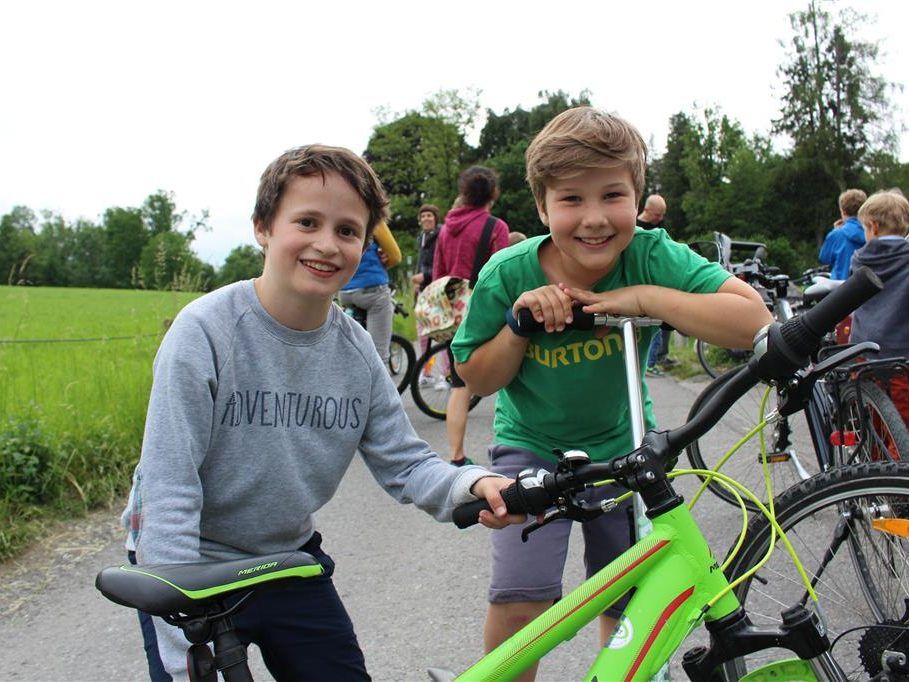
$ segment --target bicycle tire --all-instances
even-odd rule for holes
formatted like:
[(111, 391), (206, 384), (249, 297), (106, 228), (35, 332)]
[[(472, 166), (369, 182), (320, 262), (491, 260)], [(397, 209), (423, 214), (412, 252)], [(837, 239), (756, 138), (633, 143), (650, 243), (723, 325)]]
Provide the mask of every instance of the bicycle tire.
[(391, 376), (397, 387), (398, 393), (402, 394), (410, 382), (416, 362), (416, 353), (410, 341), (398, 334), (392, 334), (390, 342), (388, 368)]
[[(852, 382), (843, 387), (842, 408), (843, 430), (856, 432), (858, 439), (857, 445), (846, 455), (844, 464), (874, 461), (909, 461), (909, 433), (901, 415), (886, 392), (873, 381), (862, 381), (860, 385)], [(870, 431), (865, 430), (864, 426), (871, 426)]]
[(696, 343), (696, 353), (703, 370), (713, 379), (733, 369), (745, 365), (752, 355), (752, 351), (726, 349), (698, 339)]
[[(801, 411), (765, 428), (768, 457), (768, 465), (775, 495), (821, 470), (818, 456), (811, 438), (805, 413)], [(767, 385), (759, 384), (736, 401), (726, 412), (714, 428), (686, 448), (687, 458), (693, 468), (713, 469), (721, 457), (758, 422), (761, 398)], [(755, 436), (730, 458), (721, 470), (744, 484), (766, 503), (766, 489), (761, 461), (759, 435)], [(732, 370), (715, 379), (698, 395), (689, 411), (688, 420), (692, 419), (709, 401), (739, 370)], [(738, 506), (738, 502), (731, 492), (716, 482), (709, 482), (708, 489), (713, 495), (731, 505)], [(771, 395), (765, 408), (768, 413), (775, 405), (775, 396)], [(745, 503), (750, 512), (757, 512), (757, 506), (746, 498)]]
[[(412, 396), (415, 404), (426, 415), (439, 420), (445, 420), (447, 413), (447, 404), (450, 387), (450, 373), (447, 352), (449, 342), (432, 344), (416, 363), (410, 382)], [(472, 409), (479, 403), (481, 396), (471, 395), (468, 410)]]
[[(819, 615), (831, 642), (842, 636), (831, 652), (850, 679), (868, 679), (880, 670), (880, 655), (885, 648), (905, 649), (909, 640), (902, 630), (874, 626), (906, 623), (909, 592), (909, 538), (872, 529), (872, 518), (909, 518), (909, 463), (874, 462), (832, 468), (787, 490), (775, 500), (776, 518), (794, 547), (817, 591), (819, 602), (812, 608)], [(807, 593), (782, 543), (778, 541), (769, 560), (756, 574), (736, 588), (736, 594), (756, 626), (779, 626), (781, 611), (800, 602)], [(751, 518), (741, 550), (726, 571), (730, 580), (740, 577), (766, 555), (772, 528), (766, 518), (760, 515)], [(727, 679), (738, 679), (748, 671), (783, 656), (791, 656), (791, 652), (773, 649), (732, 660), (723, 666)], [(837, 530), (843, 539), (828, 563), (824, 562)], [(849, 629), (869, 625), (850, 633)]]

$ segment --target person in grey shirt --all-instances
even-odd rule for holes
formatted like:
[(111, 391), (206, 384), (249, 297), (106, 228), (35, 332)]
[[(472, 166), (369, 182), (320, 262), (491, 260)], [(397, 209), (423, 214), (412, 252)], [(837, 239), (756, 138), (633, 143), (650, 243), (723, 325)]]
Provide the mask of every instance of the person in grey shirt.
[[(332, 303), (332, 297), (353, 275), (374, 227), (384, 218), (387, 202), (382, 186), (367, 163), (346, 149), (314, 145), (292, 149), (271, 163), (261, 178), (253, 219), (256, 239), (266, 255), (261, 277), (228, 285), (191, 302), (176, 316), (156, 355), (142, 451), (123, 519), (128, 528), (127, 548), (138, 565), (229, 559), (301, 548), (313, 554), (325, 567), (325, 575), (259, 597), (232, 619), (243, 643), (255, 642), (275, 679), (369, 679), (352, 624), (331, 582), (332, 560), (322, 549), (311, 516), (332, 497), (357, 450), (381, 486), (401, 503), (413, 503), (441, 521), (449, 520), (454, 506), (485, 497), (493, 511), (480, 512), (479, 522), (496, 529), (524, 518), (507, 515), (499, 490), (512, 482), (478, 467), (456, 468), (440, 459), (414, 431), (368, 333)], [(186, 679), (186, 641), (179, 629), (140, 613), (152, 680)]]

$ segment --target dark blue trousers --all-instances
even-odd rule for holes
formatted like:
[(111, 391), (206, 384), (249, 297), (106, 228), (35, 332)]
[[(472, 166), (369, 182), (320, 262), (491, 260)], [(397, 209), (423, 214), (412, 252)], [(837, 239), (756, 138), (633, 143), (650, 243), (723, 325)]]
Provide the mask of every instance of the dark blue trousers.
[[(370, 680), (352, 623), (331, 580), (335, 562), (320, 549), (321, 535), (314, 533), (313, 538), (300, 549), (314, 555), (327, 571), (320, 577), (290, 582), (283, 586), (259, 591), (242, 610), (231, 617), (238, 636), (245, 645), (255, 644), (260, 648), (265, 665), (278, 682), (286, 680)], [(171, 682), (172, 678), (164, 669), (158, 650), (154, 628), (150, 615), (139, 612), (151, 682)], [(135, 563), (134, 553), (130, 553), (130, 562)]]

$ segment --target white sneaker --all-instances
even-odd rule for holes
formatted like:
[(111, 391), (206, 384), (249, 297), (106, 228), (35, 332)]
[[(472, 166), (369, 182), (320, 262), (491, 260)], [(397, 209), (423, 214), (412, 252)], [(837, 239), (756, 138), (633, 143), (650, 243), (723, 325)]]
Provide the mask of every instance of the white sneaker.
[(418, 382), (420, 386), (426, 386), (432, 383), (432, 377), (427, 375), (420, 375)]
[(440, 391), (447, 390), (451, 387), (448, 382), (445, 378), (439, 378), (433, 386), (434, 390)]

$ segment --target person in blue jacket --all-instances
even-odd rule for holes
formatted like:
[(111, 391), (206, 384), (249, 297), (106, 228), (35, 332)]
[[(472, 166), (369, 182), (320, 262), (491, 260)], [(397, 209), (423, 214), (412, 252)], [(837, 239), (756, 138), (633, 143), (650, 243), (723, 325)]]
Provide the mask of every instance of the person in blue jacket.
[(843, 280), (848, 277), (851, 260), (854, 252), (865, 244), (865, 238), (864, 229), (858, 217), (858, 211), (867, 198), (866, 193), (859, 189), (849, 189), (840, 194), (838, 201), (841, 217), (827, 235), (822, 245), (818, 258), (821, 263), (831, 266), (831, 279), (838, 280)]

